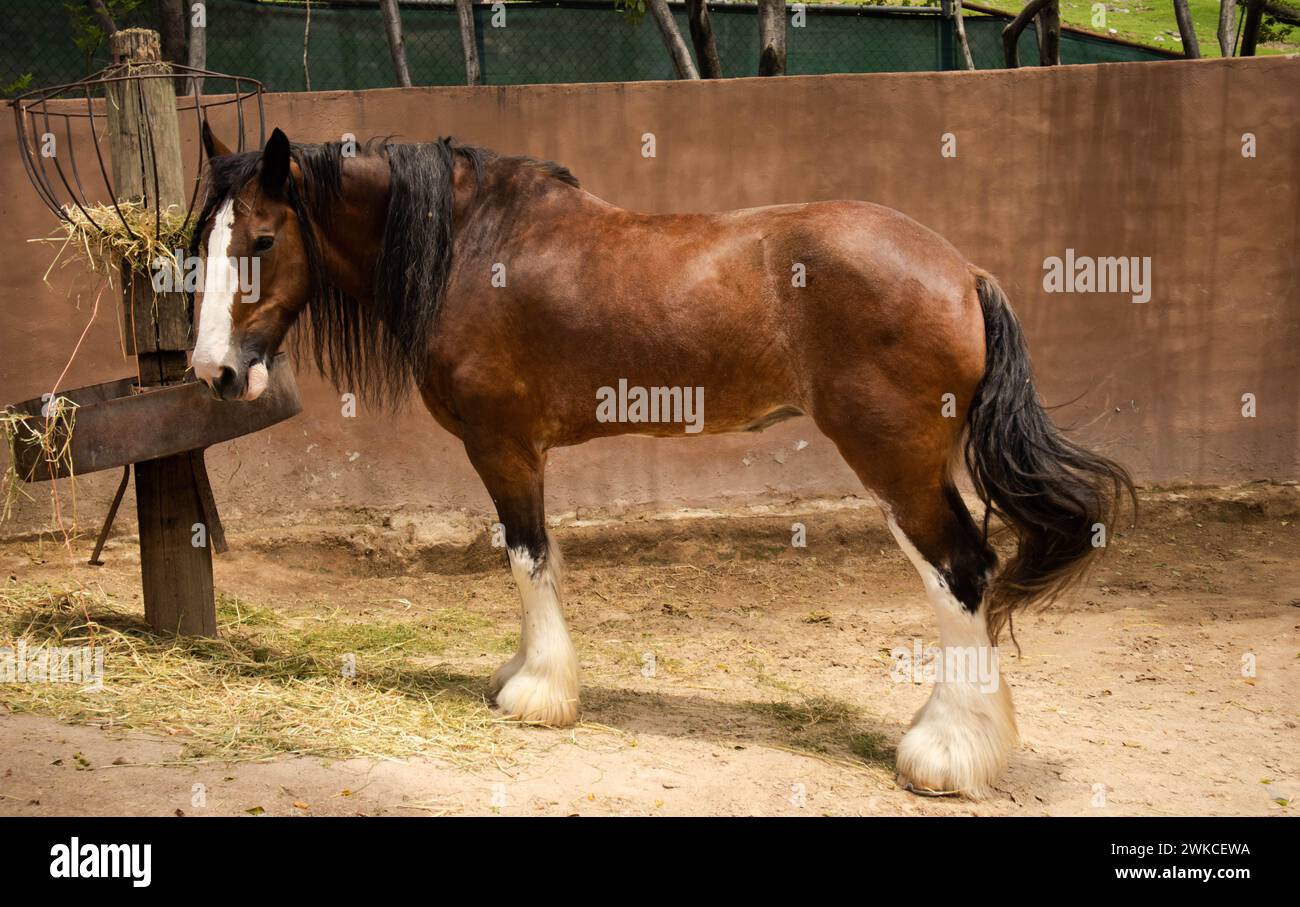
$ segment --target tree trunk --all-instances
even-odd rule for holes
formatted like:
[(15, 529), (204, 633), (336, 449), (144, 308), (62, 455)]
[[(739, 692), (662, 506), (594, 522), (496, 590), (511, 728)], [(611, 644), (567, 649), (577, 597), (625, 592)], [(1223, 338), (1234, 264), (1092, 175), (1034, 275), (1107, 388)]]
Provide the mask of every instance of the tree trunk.
[(1258, 34), (1265, 6), (1264, 0), (1249, 0), (1245, 18), (1241, 31), (1241, 39), (1240, 56), (1254, 56), (1258, 39)]
[(965, 29), (962, 8), (962, 0), (954, 0), (954, 13), (956, 34), (963, 56), (965, 68), (972, 71), (976, 69), (973, 59)]
[(700, 73), (703, 78), (722, 78), (722, 70), (708, 9), (707, 0), (687, 0), (687, 9), (692, 43), (699, 66)]
[(646, 6), (657, 25), (673, 63), (677, 78), (682, 79), (699, 79), (700, 77), (690, 56), (689, 50), (676, 24), (666, 0), (645, 0)]
[(787, 23), (784, 0), (758, 0), (760, 41), (759, 76), (783, 75), (786, 71), (787, 53)]
[(1059, 0), (1049, 0), (1048, 4), (1035, 17), (1037, 42), (1039, 49), (1039, 61), (1041, 66), (1049, 66), (1060, 65), (1060, 46), (1061, 26)]
[(466, 84), (471, 86), (480, 85), (482, 81), (480, 63), (477, 50), (476, 33), (471, 0), (455, 0), (459, 22), (461, 40), (465, 64)]
[(1236, 25), (1235, 21), (1236, 5), (1235, 0), (1221, 0), (1220, 5), (1217, 34), (1222, 57), (1230, 57), (1234, 54), (1236, 35)]
[(86, 3), (95, 19), (98, 26), (106, 36), (113, 36), (118, 30), (117, 26), (109, 13), (102, 0), (86, 0)]
[(1187, 0), (1173, 0), (1174, 10), (1183, 47), (1185, 57), (1193, 59), (1199, 59), (1201, 55)]
[(158, 16), (162, 58), (167, 61), (184, 64), (187, 58), (185, 23), (185, 0), (156, 0), (156, 11)]
[(398, 84), (402, 87), (412, 87), (405, 53), (400, 16), (397, 0), (380, 0), (380, 6), (384, 20), (385, 30)]
[(1005, 60), (1007, 68), (1019, 68), (1018, 47), (1018, 41), (1023, 31), (1027, 26), (1051, 0), (1030, 0), (1021, 11), (1002, 31), (1002, 37)]
[[(206, 10), (203, 10), (201, 24), (195, 24), (195, 19), (191, 17), (190, 24), (187, 62), (190, 67), (196, 69), (206, 69)], [(190, 82), (186, 89), (187, 93), (196, 94), (203, 94), (203, 78), (195, 77)]]

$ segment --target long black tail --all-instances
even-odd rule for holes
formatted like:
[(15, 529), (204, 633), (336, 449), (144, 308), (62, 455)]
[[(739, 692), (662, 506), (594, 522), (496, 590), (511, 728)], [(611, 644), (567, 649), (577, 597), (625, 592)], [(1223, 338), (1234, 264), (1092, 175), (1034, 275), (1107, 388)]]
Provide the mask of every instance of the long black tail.
[[(965, 460), (976, 491), (989, 512), (1001, 518), (1018, 538), (1017, 552), (994, 579), (986, 594), (989, 635), (994, 641), (1015, 610), (1034, 603), (1048, 603), (1082, 577), (1093, 557), (1101, 551), (1098, 540), (1110, 535), (1125, 495), (1132, 501), (1136, 515), (1136, 494), (1127, 469), (1066, 439), (1047, 416), (1034, 389), (1029, 357), (1019, 323), (997, 282), (985, 274), (976, 275), (986, 334), (986, 366), (969, 413)], [(1105, 537), (1096, 528), (1104, 525)]]

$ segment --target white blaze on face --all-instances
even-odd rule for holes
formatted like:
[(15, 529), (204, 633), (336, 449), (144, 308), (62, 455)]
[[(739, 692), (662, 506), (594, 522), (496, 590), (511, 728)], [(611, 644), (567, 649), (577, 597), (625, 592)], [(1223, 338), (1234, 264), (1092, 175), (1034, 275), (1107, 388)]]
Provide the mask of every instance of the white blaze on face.
[(193, 356), (193, 366), (197, 377), (210, 383), (216, 380), (225, 364), (238, 365), (226, 362), (229, 353), (234, 299), (239, 283), (237, 270), (230, 253), (233, 235), (234, 199), (225, 202), (216, 213), (208, 242), (208, 255), (206, 259), (199, 329)]

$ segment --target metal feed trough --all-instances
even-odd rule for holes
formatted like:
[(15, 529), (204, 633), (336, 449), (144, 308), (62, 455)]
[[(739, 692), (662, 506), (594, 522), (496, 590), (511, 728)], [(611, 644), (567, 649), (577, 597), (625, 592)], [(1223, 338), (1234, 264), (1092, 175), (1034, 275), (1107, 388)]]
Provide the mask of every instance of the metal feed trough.
[[(188, 369), (188, 351), (193, 348), (193, 299), (185, 290), (155, 291), (149, 256), (165, 243), (180, 242), (192, 225), (205, 164), (200, 131), (211, 115), (225, 119), (239, 151), (261, 146), (266, 136), (260, 82), (162, 62), (157, 32), (130, 28), (112, 35), (112, 65), (79, 82), (29, 92), (11, 101), (24, 167), (42, 202), (90, 245), (102, 239), (146, 250), (144, 262), (123, 255), (121, 322), (125, 354), (136, 357), (136, 375), (75, 390), (55, 390), (56, 412), (48, 396), (8, 406), (9, 417), (21, 420), (21, 429), (10, 433), (16, 475), (29, 483), (119, 467), (124, 473), (90, 561), (96, 563), (134, 469), (145, 615), (154, 631), (195, 635), (216, 635), (211, 550), (225, 551), (225, 540), (202, 456), (206, 447), (266, 428), (300, 412), (301, 403), (291, 369), (283, 355), (272, 360), (267, 390), (253, 402), (216, 402)], [(180, 139), (182, 122), (195, 130), (188, 179)], [(72, 418), (59, 417), (69, 407)]]

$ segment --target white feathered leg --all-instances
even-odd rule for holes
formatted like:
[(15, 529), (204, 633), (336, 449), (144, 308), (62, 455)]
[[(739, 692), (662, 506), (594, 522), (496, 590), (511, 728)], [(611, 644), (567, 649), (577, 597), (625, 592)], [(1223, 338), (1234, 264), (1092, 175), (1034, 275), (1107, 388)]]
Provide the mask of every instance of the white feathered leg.
[(557, 547), (548, 537), (546, 550), (539, 562), (524, 548), (510, 548), (508, 552), (512, 573), (521, 593), (522, 619), (519, 651), (494, 673), (491, 684), (497, 704), (505, 714), (523, 721), (565, 727), (576, 722), (578, 707), (578, 661), (562, 612), (562, 566)]
[(973, 798), (988, 797), (1007, 766), (1009, 754), (1018, 739), (1010, 691), (1000, 678), (996, 649), (990, 646), (983, 609), (973, 615), (951, 594), (938, 569), (927, 562), (891, 517), (888, 526), (920, 575), (937, 618), (943, 669), (926, 704), (919, 710), (898, 748), (897, 762), (900, 784), (919, 793), (960, 793)]

